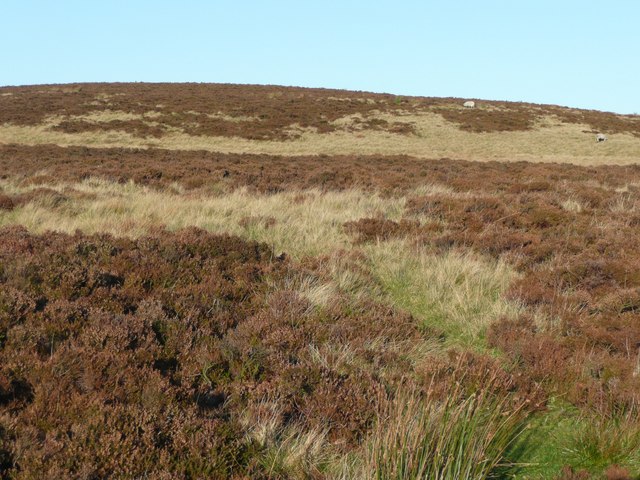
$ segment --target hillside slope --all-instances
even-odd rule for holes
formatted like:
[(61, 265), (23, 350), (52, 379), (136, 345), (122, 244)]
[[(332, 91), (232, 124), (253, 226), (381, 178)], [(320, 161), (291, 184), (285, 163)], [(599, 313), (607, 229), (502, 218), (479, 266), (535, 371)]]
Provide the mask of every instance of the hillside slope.
[[(640, 117), (543, 105), (477, 100), (475, 109), (462, 108), (462, 99), (411, 97), (333, 90), (284, 87), (207, 84), (79, 84), (0, 88), (0, 144), (7, 144), (146, 148), (151, 147), (175, 150), (203, 150), (222, 153), (292, 155), (409, 155), (417, 158), (516, 161), (566, 162), (587, 165), (637, 163), (640, 157)], [(599, 132), (607, 134), (610, 141), (598, 144), (594, 137)]]

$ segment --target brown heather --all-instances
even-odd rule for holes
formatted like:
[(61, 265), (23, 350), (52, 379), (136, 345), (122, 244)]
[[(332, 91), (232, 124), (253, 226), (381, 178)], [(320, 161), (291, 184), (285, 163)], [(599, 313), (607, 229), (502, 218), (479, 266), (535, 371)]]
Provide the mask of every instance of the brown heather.
[[(528, 183), (514, 184), (503, 191), (466, 196), (435, 194), (411, 198), (406, 202), (407, 218), (397, 222), (375, 219), (363, 219), (345, 224), (345, 229), (355, 234), (355, 241), (377, 241), (400, 236), (416, 237), (417, 242), (442, 251), (460, 248), (470, 248), (482, 253), (509, 260), (523, 275), (513, 283), (508, 296), (531, 312), (518, 319), (505, 319), (488, 330), (488, 342), (507, 354), (533, 381), (550, 384), (550, 388), (576, 404), (588, 405), (600, 412), (634, 408), (640, 400), (640, 254), (637, 247), (640, 225), (637, 220), (638, 190), (633, 186), (617, 190), (611, 185), (587, 185), (583, 183), (551, 182), (533, 177)], [(567, 207), (568, 198), (580, 205), (580, 212)]]
[(15, 203), (11, 197), (5, 194), (1, 193), (0, 194), (0, 210), (10, 211), (11, 210), (15, 207)]
[(72, 182), (94, 177), (122, 183), (129, 181), (155, 187), (169, 187), (176, 181), (188, 190), (203, 188), (210, 192), (212, 187), (236, 188), (244, 186), (259, 192), (272, 193), (282, 191), (316, 188), (327, 190), (343, 190), (357, 188), (390, 194), (410, 191), (424, 185), (445, 185), (458, 192), (484, 192), (490, 197), (497, 191), (527, 190), (533, 193), (550, 189), (552, 185), (568, 184), (578, 197), (590, 205), (599, 203), (606, 194), (605, 189), (623, 187), (640, 181), (640, 165), (581, 167), (565, 164), (540, 164), (525, 162), (504, 163), (498, 162), (474, 162), (448, 159), (420, 160), (405, 156), (310, 156), (294, 157), (149, 149), (99, 148), (43, 146), (0, 145), (0, 179), (23, 179), (23, 185), (43, 185), (62, 182)]
[[(278, 87), (190, 84), (160, 84), (147, 86), (132, 84), (109, 85), (105, 84), (85, 84), (65, 87), (23, 87), (3, 89), (12, 92), (12, 96), (0, 97), (0, 124), (36, 125), (42, 123), (46, 116), (63, 112), (70, 116), (79, 116), (98, 111), (119, 111), (139, 115), (155, 112), (149, 119), (156, 123), (155, 128), (140, 120), (114, 120), (107, 122), (95, 123), (85, 120), (64, 121), (55, 128), (68, 133), (102, 130), (125, 130), (142, 137), (161, 137), (172, 128), (180, 128), (190, 135), (231, 136), (262, 140), (291, 138), (290, 127), (294, 123), (303, 128), (313, 127), (323, 134), (333, 131), (337, 128), (332, 122), (344, 116), (375, 111), (403, 110), (404, 105), (395, 103), (393, 95), (358, 94), (356, 98), (351, 98), (346, 92), (315, 89), (295, 89)], [(411, 133), (411, 126), (401, 122), (391, 123), (379, 119), (361, 122), (362, 129), (389, 130), (399, 133)]]
[[(557, 478), (557, 480), (588, 480), (592, 477), (588, 471), (584, 470), (576, 471), (569, 467), (564, 467), (562, 473)], [(605, 472), (604, 478), (607, 480), (633, 480), (633, 478), (626, 469), (615, 465), (608, 468)]]

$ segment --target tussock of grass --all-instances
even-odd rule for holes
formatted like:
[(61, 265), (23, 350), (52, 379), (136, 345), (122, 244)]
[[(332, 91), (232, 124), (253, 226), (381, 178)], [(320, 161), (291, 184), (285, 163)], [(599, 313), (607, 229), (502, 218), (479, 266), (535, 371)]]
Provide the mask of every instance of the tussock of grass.
[(478, 480), (493, 477), (512, 464), (507, 457), (509, 449), (521, 432), (525, 422), (524, 415), (518, 406), (509, 405), (508, 399), (495, 397), (490, 391), (490, 385), (468, 396), (464, 395), (456, 385), (452, 385), (450, 391), (441, 397), (436, 398), (429, 392), (425, 399), (411, 393), (405, 394), (393, 402), (380, 420), (367, 445), (367, 453), (358, 478), (389, 480), (431, 479), (438, 480)]
[(565, 448), (568, 460), (573, 464), (591, 471), (601, 471), (612, 464), (630, 466), (636, 470), (640, 468), (640, 429), (637, 412), (629, 412), (618, 415), (595, 415), (581, 419), (569, 443)]
[(241, 420), (247, 433), (247, 443), (258, 447), (254, 461), (258, 463), (269, 478), (288, 478), (293, 480), (300, 479), (317, 478), (321, 473), (321, 469), (330, 461), (330, 456), (326, 432), (313, 430), (306, 430), (302, 427), (294, 424), (284, 425), (283, 418), (283, 413), (277, 403), (270, 403), (265, 401), (244, 414)]
[(576, 199), (571, 199), (571, 198), (566, 200), (561, 203), (561, 207), (565, 210), (569, 212), (579, 213), (583, 211), (584, 207), (581, 202)]

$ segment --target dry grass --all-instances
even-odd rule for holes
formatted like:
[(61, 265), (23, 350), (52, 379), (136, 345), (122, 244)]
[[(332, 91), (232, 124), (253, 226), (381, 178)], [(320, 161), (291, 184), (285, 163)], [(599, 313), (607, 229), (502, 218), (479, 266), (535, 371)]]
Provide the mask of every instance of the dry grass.
[(58, 125), (61, 121), (66, 120), (74, 121), (79, 120), (83, 120), (96, 123), (108, 123), (114, 121), (140, 120), (158, 118), (162, 113), (155, 111), (150, 111), (140, 114), (122, 111), (105, 109), (107, 110), (98, 110), (81, 115), (62, 116), (58, 115), (45, 118), (45, 124), (52, 126)]
[(579, 213), (583, 211), (584, 207), (584, 206), (580, 201), (576, 199), (571, 198), (566, 200), (561, 203), (561, 207), (565, 210), (569, 212)]
[(331, 460), (331, 451), (326, 432), (314, 430), (305, 430), (303, 425), (285, 425), (284, 414), (280, 403), (264, 401), (245, 411), (239, 420), (247, 433), (247, 442), (257, 444), (259, 451), (257, 461), (262, 467), (269, 478), (288, 478), (294, 480), (321, 477), (321, 468)]
[(241, 123), (244, 122), (254, 122), (259, 121), (259, 117), (255, 116), (243, 115), (228, 115), (221, 112), (217, 112), (212, 114), (207, 114), (208, 118), (223, 120), (229, 122)]
[[(343, 222), (379, 214), (387, 218), (399, 218), (404, 208), (404, 198), (384, 198), (356, 190), (322, 193), (316, 190), (301, 192), (289, 191), (272, 195), (255, 195), (244, 189), (218, 195), (192, 195), (157, 191), (130, 183), (125, 185), (99, 180), (90, 180), (77, 184), (52, 186), (52, 190), (63, 192), (67, 189), (73, 189), (88, 196), (52, 209), (46, 198), (26, 205), (0, 217), (0, 224), (21, 224), (36, 232), (51, 230), (71, 233), (78, 229), (87, 232), (107, 232), (119, 236), (137, 237), (160, 225), (174, 231), (188, 226), (196, 226), (210, 231), (237, 234), (250, 239), (268, 242), (278, 253), (283, 252), (299, 258), (350, 246), (350, 238), (343, 230)], [(4, 191), (16, 193), (30, 190), (4, 184)]]

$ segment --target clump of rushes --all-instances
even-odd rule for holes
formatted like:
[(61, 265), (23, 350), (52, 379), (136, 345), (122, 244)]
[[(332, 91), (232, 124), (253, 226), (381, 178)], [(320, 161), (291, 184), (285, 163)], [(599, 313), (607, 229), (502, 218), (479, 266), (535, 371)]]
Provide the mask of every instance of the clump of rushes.
[(439, 480), (485, 479), (503, 473), (513, 466), (509, 458), (509, 450), (526, 425), (526, 414), (523, 403), (514, 402), (512, 398), (492, 392), (491, 384), (496, 380), (490, 380), (488, 384), (472, 393), (465, 391), (459, 383), (451, 384), (450, 389), (446, 394), (432, 387), (424, 394), (411, 391), (400, 393), (397, 399), (389, 404), (368, 441), (366, 457), (361, 468), (360, 477), (383, 480), (398, 480), (424, 478)]

